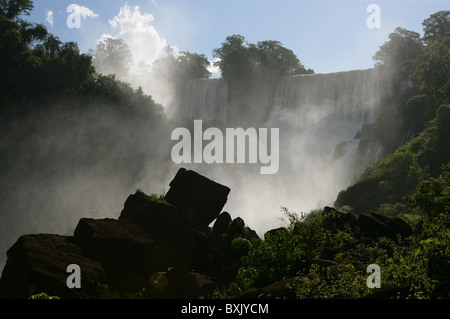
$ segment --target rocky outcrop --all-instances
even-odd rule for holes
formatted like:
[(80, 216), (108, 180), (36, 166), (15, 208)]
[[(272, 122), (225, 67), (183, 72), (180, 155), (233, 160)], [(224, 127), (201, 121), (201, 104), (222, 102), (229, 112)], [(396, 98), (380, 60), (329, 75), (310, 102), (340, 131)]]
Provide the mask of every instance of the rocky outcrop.
[[(107, 275), (102, 265), (99, 261), (88, 258), (83, 250), (74, 243), (74, 237), (44, 234), (37, 235), (27, 235), (20, 237), (16, 243), (7, 251), (8, 259), (3, 271), (0, 286), (2, 298), (26, 298), (33, 294), (44, 292), (64, 298), (102, 298), (109, 295), (109, 291), (105, 287)], [(68, 266), (76, 263), (82, 270), (82, 289), (68, 289), (66, 282), (69, 275), (66, 270)]]
[[(250, 240), (259, 237), (254, 231), (247, 227), (241, 218), (232, 219), (229, 213), (221, 211), (226, 202), (230, 189), (192, 171), (180, 169), (171, 183), (171, 187), (164, 200), (157, 200), (140, 191), (130, 195), (125, 202), (119, 218), (94, 219), (86, 218), (80, 219), (72, 236), (41, 234), (22, 236), (7, 252), (8, 259), (0, 280), (0, 298), (27, 298), (31, 295), (43, 292), (63, 298), (195, 298), (211, 295), (218, 284), (223, 286), (233, 281), (237, 273), (241, 252), (233, 250), (231, 243), (234, 239), (240, 237)], [(66, 268), (73, 264), (79, 265), (81, 288), (68, 288), (67, 279), (71, 274)], [(215, 221), (211, 229), (210, 224)]]
[(170, 183), (170, 188), (165, 197), (166, 201), (183, 210), (189, 220), (198, 225), (207, 226), (217, 218), (226, 202), (230, 189), (225, 186), (215, 182), (193, 171), (180, 168), (175, 177)]
[[(72, 236), (40, 234), (22, 236), (7, 252), (8, 259), (0, 280), (0, 298), (27, 298), (31, 295), (43, 292), (63, 298), (194, 298), (211, 296), (215, 289), (224, 290), (235, 280), (242, 263), (241, 257), (246, 253), (246, 240), (260, 240), (259, 236), (239, 216), (233, 219), (228, 212), (222, 212), (230, 189), (194, 172), (181, 169), (170, 184), (171, 188), (162, 201), (139, 191), (129, 195), (118, 218), (93, 219), (89, 218), (80, 219)], [(331, 207), (325, 207), (323, 215), (323, 228), (333, 232), (350, 230), (358, 238), (372, 240), (383, 236), (394, 238), (399, 235), (408, 236), (412, 234), (412, 228), (400, 218), (375, 212), (361, 215), (340, 212)], [(290, 297), (295, 295), (291, 285), (296, 278), (289, 278), (282, 281), (252, 288), (242, 294), (241, 298), (255, 298), (261, 296), (269, 298)], [(333, 261), (336, 255), (352, 247), (324, 247), (321, 254), (314, 262), (319, 266), (328, 269), (331, 275), (339, 273), (338, 265)], [(70, 272), (67, 267), (74, 264), (79, 266), (81, 287), (69, 288), (67, 282)], [(276, 228), (265, 233), (264, 237), (281, 235), (287, 228)], [(238, 238), (243, 238), (236, 242), (232, 242)]]
[(391, 215), (379, 213), (371, 213), (369, 214), (363, 214), (359, 216), (356, 224), (359, 229), (359, 233), (364, 237), (373, 238), (383, 237), (394, 238), (398, 235), (405, 237), (412, 235), (413, 233), (411, 226), (402, 219), (398, 217)]
[(413, 234), (413, 230), (409, 224), (402, 219), (396, 216), (376, 212), (357, 215), (350, 213), (342, 213), (331, 207), (325, 207), (323, 225), (325, 229), (336, 232), (345, 230), (347, 227), (356, 237), (373, 239), (381, 237), (387, 237), (393, 239), (397, 236), (407, 237)]

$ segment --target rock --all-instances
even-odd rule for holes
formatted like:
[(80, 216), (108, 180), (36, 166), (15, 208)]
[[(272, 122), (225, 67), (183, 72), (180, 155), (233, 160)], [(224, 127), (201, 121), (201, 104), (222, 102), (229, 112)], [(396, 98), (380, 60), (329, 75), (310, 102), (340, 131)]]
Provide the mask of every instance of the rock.
[[(71, 237), (46, 234), (20, 236), (18, 240), (7, 252), (8, 259), (0, 281), (0, 298), (27, 298), (33, 294), (44, 292), (50, 295), (66, 299), (81, 298), (102, 298), (108, 295), (106, 283), (106, 274), (101, 264), (86, 257), (81, 248), (74, 244)], [(71, 273), (67, 273), (67, 267), (72, 264), (76, 264), (80, 267), (81, 275), (81, 288), (69, 289), (66, 282)]]
[(104, 219), (92, 219), (82, 218), (79, 222), (75, 230), (74, 235), (75, 240), (78, 244), (91, 257), (99, 260), (108, 275), (108, 281), (111, 288), (120, 291), (138, 291), (142, 286), (142, 282), (145, 282), (148, 278), (154, 256), (155, 241), (146, 233), (132, 222), (126, 220)]
[(165, 197), (166, 201), (179, 209), (187, 213), (188, 220), (199, 225), (207, 226), (218, 217), (227, 200), (230, 189), (225, 186), (215, 182), (193, 171), (180, 168), (170, 184), (170, 188)]
[(245, 226), (245, 223), (242, 218), (238, 217), (234, 219), (233, 219), (226, 233), (227, 237), (231, 239), (233, 239), (239, 237), (243, 234)]
[(349, 213), (344, 213), (340, 212), (333, 208), (329, 207), (325, 207), (324, 212), (323, 225), (325, 229), (334, 232), (343, 231), (347, 230), (347, 227), (354, 232), (356, 232), (355, 228), (357, 221), (357, 216), (353, 214)]
[(363, 180), (349, 187), (345, 191), (341, 191), (338, 195), (336, 200), (334, 206), (338, 208), (345, 206), (350, 206), (356, 212), (368, 212), (366, 213), (374, 212), (374, 207), (377, 207), (377, 202), (379, 199), (373, 194), (378, 194), (379, 188), (378, 190), (380, 179), (378, 178), (371, 178), (369, 179)]
[(314, 263), (322, 267), (329, 267), (337, 264), (336, 263), (336, 262), (332, 260), (324, 259), (318, 259), (314, 260)]
[(249, 227), (244, 227), (244, 228), (243, 232), (242, 237), (249, 240), (256, 239), (260, 239), (260, 238), (256, 232), (257, 231), (255, 231)]
[(176, 208), (170, 204), (160, 200), (154, 200), (142, 192), (138, 191), (134, 194), (129, 196), (126, 201), (123, 209), (118, 220), (126, 220), (131, 221), (147, 232), (153, 239), (159, 239), (173, 236), (178, 234), (180, 231), (185, 219), (185, 215)]
[(222, 289), (226, 288), (234, 282), (235, 282), (239, 270), (242, 266), (242, 261), (238, 261), (230, 265), (223, 267), (222, 269), (217, 276), (215, 281), (217, 288)]
[(205, 297), (211, 296), (215, 288), (215, 285), (213, 279), (204, 275), (192, 272), (182, 274), (169, 279), (168, 290), (171, 298), (180, 299), (197, 299), (201, 297)]
[(232, 219), (229, 213), (227, 212), (222, 212), (218, 217), (214, 223), (213, 228), (213, 233), (219, 235), (220, 235), (224, 234), (230, 225), (232, 221)]
[(434, 298), (438, 299), (449, 299), (450, 297), (450, 280), (447, 280), (439, 283), (435, 293), (434, 296)]
[(413, 231), (410, 225), (402, 219), (396, 216), (386, 214), (376, 213), (372, 213), (368, 214), (363, 214), (358, 217), (357, 225), (359, 228), (360, 236), (371, 238), (376, 238), (385, 236), (389, 238), (394, 238), (398, 235), (405, 237), (412, 235)]
[(295, 284), (298, 278), (293, 277), (282, 280), (276, 282), (262, 288), (251, 288), (246, 291), (239, 296), (238, 299), (266, 299), (289, 298), (296, 298), (295, 288)]

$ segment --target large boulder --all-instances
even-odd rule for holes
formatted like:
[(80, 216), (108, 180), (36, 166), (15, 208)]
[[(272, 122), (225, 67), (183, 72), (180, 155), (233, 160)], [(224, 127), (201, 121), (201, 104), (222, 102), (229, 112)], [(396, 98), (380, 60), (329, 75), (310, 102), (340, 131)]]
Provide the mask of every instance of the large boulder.
[(357, 216), (351, 213), (346, 213), (340, 212), (333, 208), (328, 206), (324, 208), (323, 223), (323, 227), (327, 230), (334, 232), (349, 230), (356, 232), (355, 227), (357, 223)]
[(76, 242), (90, 257), (99, 260), (108, 275), (109, 286), (114, 289), (120, 291), (132, 291), (139, 290), (149, 277), (154, 256), (155, 242), (149, 235), (132, 222), (126, 220), (106, 219), (96, 219), (82, 218), (75, 229), (74, 236)]
[(354, 212), (364, 212), (368, 213), (375, 212), (375, 207), (378, 207), (379, 198), (377, 198), (377, 194), (379, 194), (379, 188), (380, 178), (371, 178), (364, 180), (360, 181), (344, 190), (339, 193), (333, 206), (339, 209), (344, 206), (350, 206)]
[(298, 283), (298, 278), (294, 277), (284, 279), (273, 283), (267, 286), (260, 288), (253, 287), (243, 292), (237, 299), (267, 299), (290, 298), (296, 298), (296, 292), (295, 288)]
[(152, 238), (157, 239), (172, 237), (180, 232), (184, 222), (185, 218), (184, 214), (174, 206), (164, 201), (154, 199), (139, 190), (136, 193), (129, 196), (126, 201), (123, 209), (119, 217), (121, 221), (126, 220), (131, 221), (147, 232)]
[(229, 213), (227, 212), (222, 212), (218, 217), (214, 223), (213, 228), (213, 233), (216, 235), (223, 235), (230, 225), (232, 221), (232, 219)]
[(202, 226), (207, 226), (218, 217), (227, 201), (230, 190), (229, 188), (214, 181), (193, 171), (180, 168), (174, 178), (170, 183), (170, 188), (165, 197), (166, 201), (179, 209), (187, 213), (187, 217), (190, 222)]
[(412, 235), (413, 231), (410, 225), (402, 219), (396, 216), (386, 214), (378, 213), (371, 213), (369, 214), (363, 214), (358, 217), (357, 225), (359, 228), (359, 233), (361, 236), (371, 238), (384, 237), (394, 238), (398, 235), (405, 237)]
[[(0, 298), (24, 299), (41, 292), (67, 299), (78, 298), (101, 298), (108, 294), (106, 286), (106, 274), (101, 264), (86, 257), (82, 250), (72, 242), (73, 237), (47, 234), (21, 236), (13, 246), (7, 252), (8, 259), (3, 271), (0, 283)], [(67, 267), (73, 263), (80, 267), (81, 288), (68, 288), (67, 279), (72, 274), (67, 272)]]
[(180, 299), (192, 299), (205, 298), (211, 296), (213, 292), (216, 287), (213, 279), (205, 275), (193, 272), (187, 273), (175, 276), (169, 279), (168, 288), (169, 293), (171, 298)]

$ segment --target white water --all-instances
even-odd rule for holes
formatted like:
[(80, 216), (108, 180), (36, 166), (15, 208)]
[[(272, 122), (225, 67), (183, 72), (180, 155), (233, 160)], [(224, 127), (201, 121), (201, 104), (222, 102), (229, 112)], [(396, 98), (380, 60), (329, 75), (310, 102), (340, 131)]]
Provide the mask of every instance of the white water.
[(187, 84), (185, 89), (184, 100), (188, 102), (182, 107), (186, 108), (181, 112), (182, 117), (192, 119), (201, 119), (205, 121), (215, 120), (225, 124), (227, 117), (227, 97), (228, 89), (227, 82), (223, 79), (215, 79), (207, 80), (197, 79)]
[[(345, 189), (356, 175), (368, 164), (377, 159), (366, 156), (359, 156), (357, 150), (359, 141), (354, 138), (363, 125), (375, 121), (381, 109), (380, 99), (381, 97), (378, 72), (373, 69), (333, 73), (285, 77), (281, 79), (276, 91), (270, 120), (262, 126), (280, 128), (280, 169), (276, 175), (260, 175), (258, 171), (248, 164), (194, 165), (190, 167), (230, 187), (231, 191), (225, 210), (229, 211), (232, 216), (241, 216), (249, 226), (261, 233), (271, 228), (279, 226), (281, 214), (280, 207), (285, 207), (294, 212), (305, 212), (328, 205), (332, 205), (340, 190)], [(189, 87), (193, 90), (189, 96), (189, 109), (190, 119), (213, 120), (226, 122), (226, 115), (230, 106), (226, 103), (227, 91), (223, 80), (204, 80), (195, 82)], [(233, 123), (226, 123), (227, 127), (233, 127)]]

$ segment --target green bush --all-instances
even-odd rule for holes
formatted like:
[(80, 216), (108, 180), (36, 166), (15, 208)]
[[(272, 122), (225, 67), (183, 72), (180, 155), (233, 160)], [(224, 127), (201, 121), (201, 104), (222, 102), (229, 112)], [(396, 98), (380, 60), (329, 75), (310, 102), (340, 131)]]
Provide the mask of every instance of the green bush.
[(450, 163), (442, 166), (442, 172), (440, 176), (436, 178), (431, 177), (420, 182), (417, 187), (416, 192), (411, 196), (405, 198), (413, 209), (416, 209), (430, 217), (436, 217), (443, 213), (448, 215), (450, 212)]
[(55, 296), (51, 296), (45, 293), (38, 293), (40, 294), (36, 294), (29, 297), (28, 299), (60, 299), (59, 297)]

